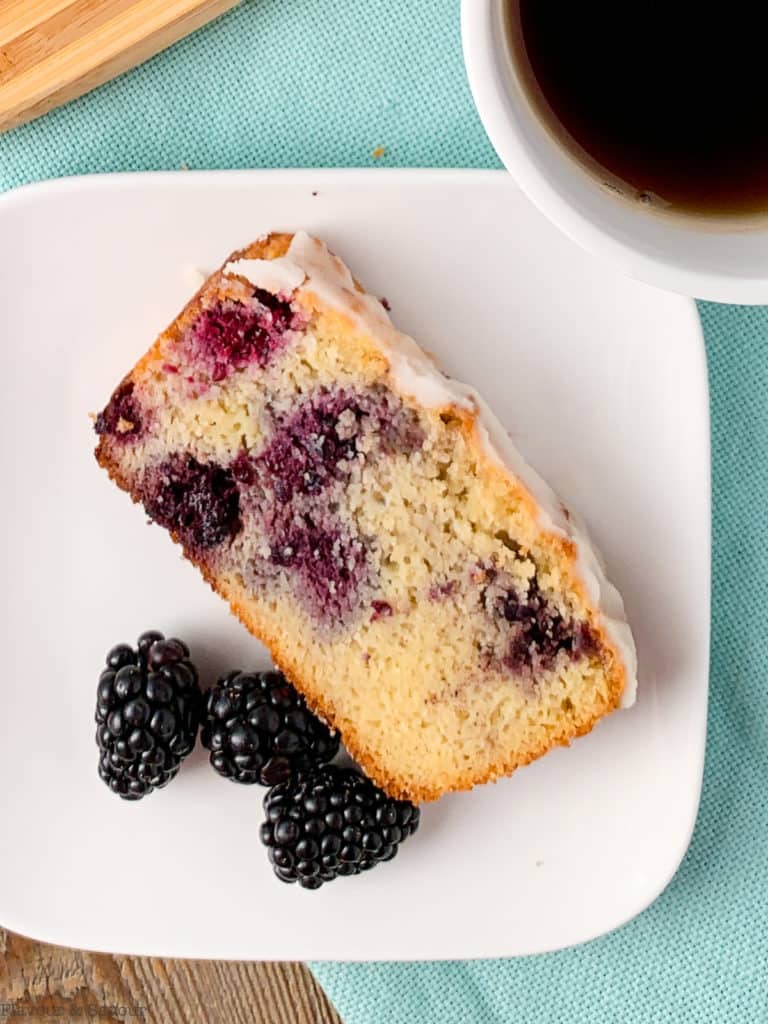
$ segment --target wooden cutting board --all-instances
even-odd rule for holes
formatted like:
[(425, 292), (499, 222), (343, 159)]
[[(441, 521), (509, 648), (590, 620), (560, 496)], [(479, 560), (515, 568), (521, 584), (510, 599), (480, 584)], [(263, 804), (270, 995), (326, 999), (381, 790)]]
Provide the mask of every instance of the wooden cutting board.
[(16, 126), (74, 98), (145, 60), (236, 4), (240, 0), (0, 0), (0, 131)]

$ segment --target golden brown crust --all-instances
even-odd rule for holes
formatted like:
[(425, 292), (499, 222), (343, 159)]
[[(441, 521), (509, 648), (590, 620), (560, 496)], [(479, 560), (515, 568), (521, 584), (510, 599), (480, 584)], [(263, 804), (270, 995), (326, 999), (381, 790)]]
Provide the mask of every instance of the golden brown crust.
[[(539, 757), (555, 746), (567, 746), (574, 739), (589, 732), (608, 711), (619, 707), (625, 683), (625, 670), (620, 657), (596, 615), (594, 625), (605, 649), (613, 652), (614, 658), (608, 677), (609, 705), (595, 708), (593, 714), (584, 721), (564, 720), (560, 731), (549, 735), (547, 741), (485, 769), (469, 768), (452, 782), (450, 790), (468, 790), (477, 785), (508, 775)], [(268, 648), (275, 663), (304, 695), (311, 708), (325, 719), (331, 727), (337, 728), (334, 711), (300, 665), (259, 620), (245, 590), (227, 583), (184, 551), (184, 557), (196, 565), (213, 590), (225, 599), (244, 626)], [(393, 797), (408, 799), (416, 803), (436, 799), (448, 791), (446, 787), (432, 787), (390, 774), (369, 753), (365, 742), (352, 725), (346, 724), (343, 736), (345, 746), (367, 774)], [(529, 492), (490, 458), (477, 433), (478, 413), (450, 404), (443, 410), (457, 420), (485, 473), (502, 481), (513, 502), (524, 506), (535, 519), (538, 508)], [(157, 359), (166, 341), (175, 339), (199, 312), (205, 293), (221, 285), (221, 269), (209, 278), (169, 327), (163, 331), (125, 380), (138, 379), (146, 367)], [(575, 545), (566, 538), (542, 530), (542, 535), (554, 561), (567, 570), (567, 574), (585, 607), (592, 608), (582, 582), (574, 570)], [(231, 255), (225, 262), (243, 258), (275, 258), (286, 253), (293, 236), (289, 234), (272, 234)], [(112, 452), (106, 438), (102, 436), (95, 451), (97, 460), (117, 485), (139, 503)], [(180, 543), (179, 538), (172, 534), (173, 541)]]

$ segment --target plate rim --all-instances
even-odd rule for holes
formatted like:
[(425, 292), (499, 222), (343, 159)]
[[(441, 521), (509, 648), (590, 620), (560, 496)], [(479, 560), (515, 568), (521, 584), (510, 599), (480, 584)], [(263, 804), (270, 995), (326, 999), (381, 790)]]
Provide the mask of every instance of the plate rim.
[(0, 207), (36, 193), (77, 190), (84, 187), (111, 188), (115, 186), (133, 183), (199, 182), (206, 179), (217, 180), (224, 178), (256, 179), (271, 184), (311, 184), (325, 180), (334, 185), (340, 178), (399, 184), (412, 178), (415, 184), (436, 177), (445, 182), (463, 183), (467, 179), (487, 179), (524, 195), (512, 176), (505, 168), (425, 167), (319, 167), (204, 169), (169, 169), (82, 173), (42, 179), (22, 184), (0, 192)]

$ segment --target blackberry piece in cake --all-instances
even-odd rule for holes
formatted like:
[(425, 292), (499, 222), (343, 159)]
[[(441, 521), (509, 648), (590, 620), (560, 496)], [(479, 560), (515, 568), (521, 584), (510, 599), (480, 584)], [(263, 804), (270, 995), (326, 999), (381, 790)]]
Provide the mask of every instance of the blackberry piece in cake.
[(117, 388), (97, 421), (99, 463), (173, 538), (245, 625), (268, 646), (277, 665), (341, 738), (369, 775), (392, 796), (418, 802), (497, 778), (587, 731), (605, 714), (635, 699), (635, 651), (621, 601), (579, 522), (523, 460), (500, 425), (472, 390), (444, 377), (411, 339), (396, 331), (380, 301), (367, 294), (322, 242), (302, 233), (269, 235), (234, 255), (209, 280)]

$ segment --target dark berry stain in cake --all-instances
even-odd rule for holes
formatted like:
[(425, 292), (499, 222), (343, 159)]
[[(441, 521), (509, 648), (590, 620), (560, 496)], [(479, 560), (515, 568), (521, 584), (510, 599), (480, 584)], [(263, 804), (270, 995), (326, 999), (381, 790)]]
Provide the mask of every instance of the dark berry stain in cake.
[(279, 514), (271, 532), (270, 560), (273, 566), (288, 569), (297, 580), (302, 601), (318, 621), (331, 622), (340, 620), (353, 609), (360, 586), (369, 576), (366, 547), (361, 540), (339, 525), (315, 520), (311, 515), (289, 516)]
[(375, 621), (382, 618), (391, 617), (393, 613), (393, 608), (387, 601), (375, 600), (371, 602), (372, 613), (370, 621)]
[(257, 474), (255, 464), (245, 451), (240, 451), (230, 465), (230, 470), (234, 478), (237, 482), (247, 486), (255, 483), (257, 479)]
[(238, 487), (230, 471), (214, 463), (202, 463), (190, 455), (176, 454), (149, 472), (143, 488), (143, 501), (149, 516), (160, 525), (176, 533), (184, 545), (191, 550), (204, 551), (234, 537), (241, 528)]
[(115, 391), (104, 410), (97, 416), (94, 427), (97, 434), (124, 439), (136, 439), (142, 431), (142, 416), (139, 403), (135, 394), (134, 383), (130, 381), (124, 381)]
[(572, 647), (571, 649), (574, 657), (592, 657), (599, 656), (601, 649), (601, 645), (599, 637), (594, 629), (586, 622), (577, 622), (574, 626), (574, 631)]
[(256, 363), (263, 370), (286, 343), (286, 333), (301, 326), (300, 318), (287, 301), (264, 290), (256, 288), (249, 303), (228, 299), (219, 301), (201, 312), (190, 329), (185, 339), (192, 361), (199, 363), (213, 381), (221, 381), (235, 371)]
[(489, 659), (499, 663), (515, 675), (529, 678), (539, 671), (551, 669), (562, 652), (573, 660), (596, 655), (600, 648), (599, 640), (588, 623), (575, 621), (565, 617), (542, 595), (535, 575), (528, 583), (527, 593), (523, 593), (509, 574), (491, 569), (487, 574), (488, 583), (481, 597), (485, 608), (497, 627), (499, 639)]
[(447, 599), (456, 591), (456, 580), (448, 580), (440, 583), (432, 584), (429, 589), (428, 596), (431, 601), (442, 601)]
[[(287, 421), (276, 430), (271, 440), (257, 461), (260, 474), (273, 491), (278, 501), (290, 501), (294, 495), (317, 493), (328, 483), (337, 478), (341, 470), (340, 464), (351, 462), (357, 454), (356, 439), (359, 411), (352, 408), (352, 404), (341, 392), (304, 403)], [(346, 430), (340, 421), (345, 412), (351, 422)]]
[(321, 389), (278, 425), (269, 443), (256, 460), (260, 476), (279, 501), (289, 501), (296, 495), (316, 495), (333, 481), (348, 478), (354, 464), (374, 452), (388, 455), (416, 450), (423, 442), (423, 434), (415, 416), (388, 390), (378, 388), (365, 392)]
[(378, 387), (366, 390), (322, 387), (285, 413), (272, 411), (273, 427), (269, 441), (258, 455), (240, 454), (231, 465), (232, 476), (240, 483), (244, 508), (259, 519), (270, 552), (252, 565), (254, 577), (274, 575), (275, 570), (286, 570), (289, 585), (316, 621), (331, 626), (351, 613), (362, 613), (365, 595), (373, 584), (369, 540), (361, 536), (352, 516), (345, 513), (345, 490), (359, 475), (368, 460), (416, 450), (425, 438), (417, 417), (390, 390)]

